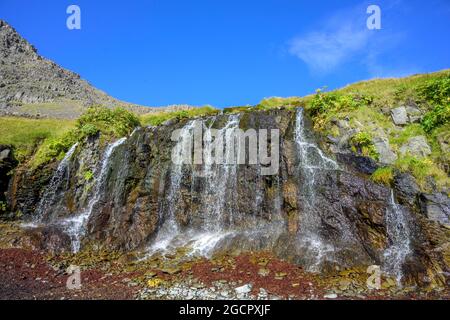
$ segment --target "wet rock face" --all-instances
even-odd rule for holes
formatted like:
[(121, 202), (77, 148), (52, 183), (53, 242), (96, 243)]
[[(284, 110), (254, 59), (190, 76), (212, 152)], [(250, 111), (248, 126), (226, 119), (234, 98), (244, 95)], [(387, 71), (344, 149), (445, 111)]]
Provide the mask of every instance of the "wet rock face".
[[(337, 164), (312, 171), (305, 170), (298, 142), (298, 112), (286, 110), (273, 110), (243, 113), (235, 116), (226, 114), (199, 120), (207, 127), (222, 129), (238, 118), (240, 129), (280, 129), (280, 166), (277, 174), (265, 176), (260, 174), (260, 165), (242, 164), (227, 167), (213, 166), (207, 171), (205, 165), (184, 165), (177, 167), (171, 162), (171, 153), (177, 143), (171, 140), (172, 131), (187, 127), (192, 120), (173, 121), (166, 125), (138, 129), (122, 143), (117, 144), (106, 160), (105, 152), (111, 145), (103, 146), (98, 136), (77, 147), (62, 172), (62, 179), (54, 188), (55, 194), (47, 206), (42, 206), (52, 173), (57, 171), (56, 164), (33, 172), (17, 171), (9, 193), (14, 207), (31, 216), (38, 207), (46, 224), (56, 226), (42, 231), (40, 239), (52, 250), (67, 248), (68, 239), (63, 227), (56, 223), (62, 219), (79, 216), (89, 211), (81, 240), (82, 245), (92, 242), (98, 245), (120, 250), (145, 249), (157, 242), (163, 232), (182, 234), (205, 232), (219, 232), (232, 234), (216, 243), (217, 250), (270, 250), (281, 257), (308, 267), (317, 265), (323, 270), (344, 267), (364, 266), (383, 263), (386, 249), (395, 245), (396, 237), (390, 233), (386, 214), (393, 207), (390, 188), (372, 183), (368, 177), (376, 168), (376, 164), (366, 158), (344, 154), (337, 155)], [(428, 254), (437, 246), (442, 246), (445, 240), (431, 241), (432, 232), (428, 233), (430, 219), (442, 219), (447, 210), (445, 199), (423, 197), (410, 177), (399, 175), (394, 182), (399, 207), (405, 215), (410, 233), (410, 254), (405, 261), (404, 270), (414, 274), (428, 272), (430, 264), (438, 271), (444, 268), (441, 256)], [(307, 117), (303, 124), (304, 142), (312, 152), (308, 163), (313, 167), (318, 164), (318, 157), (327, 157), (320, 149)], [(92, 181), (86, 178), (86, 171), (94, 173)], [(167, 229), (168, 223), (175, 227)]]
[[(9, 182), (11, 177), (10, 172), (17, 164), (17, 162), (13, 154), (12, 147), (4, 145), (0, 145), (0, 201), (4, 203), (6, 202), (6, 193), (8, 189)], [(0, 208), (0, 214), (2, 211)]]

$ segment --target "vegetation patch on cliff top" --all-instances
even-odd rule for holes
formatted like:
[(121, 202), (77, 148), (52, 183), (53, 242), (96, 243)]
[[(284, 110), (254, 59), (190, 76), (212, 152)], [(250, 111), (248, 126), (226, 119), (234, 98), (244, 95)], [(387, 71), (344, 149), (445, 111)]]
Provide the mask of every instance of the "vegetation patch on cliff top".
[(387, 186), (390, 186), (394, 178), (394, 173), (392, 168), (390, 167), (381, 167), (383, 168), (378, 168), (371, 176), (371, 180), (377, 183), (383, 184)]
[(140, 116), (140, 122), (145, 126), (157, 126), (171, 119), (181, 119), (197, 117), (204, 116), (214, 115), (220, 112), (220, 110), (216, 109), (211, 106), (205, 106), (203, 107), (195, 108), (188, 110), (182, 110), (170, 112), (166, 112), (152, 113)]

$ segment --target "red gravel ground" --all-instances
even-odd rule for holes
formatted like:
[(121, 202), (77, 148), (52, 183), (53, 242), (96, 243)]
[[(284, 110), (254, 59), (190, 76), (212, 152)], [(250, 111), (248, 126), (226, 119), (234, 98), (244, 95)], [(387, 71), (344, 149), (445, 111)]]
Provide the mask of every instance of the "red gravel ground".
[(20, 249), (0, 249), (0, 299), (26, 299), (30, 300), (35, 299), (133, 299), (139, 289), (138, 287), (129, 287), (126, 280), (132, 276), (131, 274), (109, 275), (96, 270), (81, 271), (82, 288), (79, 290), (67, 290), (66, 282), (69, 276), (62, 271), (53, 269), (47, 262), (43, 253)]
[[(206, 284), (210, 284), (215, 281), (224, 280), (241, 284), (252, 283), (253, 287), (252, 294), (258, 295), (259, 288), (263, 288), (269, 293), (282, 297), (309, 298), (313, 295), (320, 297), (323, 295), (323, 291), (316, 282), (313, 275), (304, 271), (300, 267), (274, 258), (269, 255), (262, 255), (254, 256), (243, 254), (233, 259), (233, 264), (220, 268), (209, 261), (205, 260), (192, 266), (192, 275)], [(269, 272), (265, 275), (258, 274), (260, 269), (265, 269)], [(277, 274), (286, 274), (276, 279)], [(262, 260), (267, 262), (260, 265)], [(213, 272), (214, 268), (219, 269)]]
[[(69, 275), (62, 270), (55, 269), (48, 263), (44, 252), (34, 251), (23, 249), (0, 249), (0, 299), (44, 299), (135, 299), (144, 282), (139, 285), (129, 286), (130, 281), (143, 275), (147, 270), (114, 274), (95, 269), (86, 270), (81, 272), (82, 289), (78, 290), (70, 290), (65, 286)], [(159, 270), (154, 270), (157, 277), (162, 278), (175, 283), (187, 277), (194, 277), (207, 286), (216, 281), (234, 282), (236, 287), (250, 282), (253, 286), (252, 294), (257, 295), (260, 288), (264, 288), (268, 293), (284, 298), (303, 299), (321, 299), (328, 290), (320, 284), (320, 278), (316, 275), (306, 272), (300, 267), (273, 257), (268, 254), (258, 253), (256, 254), (242, 254), (236, 257), (225, 257), (221, 259), (208, 260), (204, 259), (194, 262), (187, 268), (183, 267), (180, 271), (172, 275)], [(404, 297), (394, 297), (377, 295), (363, 297), (368, 299), (450, 299), (447, 291), (419, 297), (414, 294)], [(258, 274), (261, 268), (267, 270), (267, 274), (263, 275)], [(339, 299), (352, 299), (340, 296)]]

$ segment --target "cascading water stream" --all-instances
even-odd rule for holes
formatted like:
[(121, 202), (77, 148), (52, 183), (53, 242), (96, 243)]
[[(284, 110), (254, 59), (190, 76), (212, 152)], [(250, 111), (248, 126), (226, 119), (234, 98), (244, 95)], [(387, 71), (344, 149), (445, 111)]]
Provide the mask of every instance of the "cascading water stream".
[[(202, 125), (205, 130), (205, 143), (203, 153), (203, 169), (201, 174), (204, 179), (205, 189), (201, 199), (201, 204), (203, 215), (203, 220), (199, 229), (187, 229), (181, 234), (175, 215), (179, 201), (181, 180), (183, 174), (183, 164), (172, 164), (169, 191), (166, 197), (167, 206), (162, 206), (160, 213), (163, 223), (154, 242), (149, 251), (150, 254), (159, 251), (166, 252), (177, 247), (190, 246), (192, 255), (206, 255), (213, 250), (217, 243), (232, 233), (226, 229), (232, 222), (232, 209), (227, 207), (227, 202), (230, 197), (230, 193), (234, 192), (236, 185), (236, 179), (237, 167), (235, 147), (234, 130), (239, 127), (239, 115), (231, 115), (223, 129), (219, 130), (213, 142), (210, 128), (206, 128), (204, 122), (200, 120), (191, 121), (183, 128), (174, 149), (176, 155), (183, 151), (191, 150), (193, 130), (196, 125)], [(223, 157), (224, 163), (214, 163), (212, 155), (215, 144), (225, 142), (225, 151)], [(193, 171), (191, 179), (195, 179)]]
[(87, 222), (88, 222), (94, 207), (101, 198), (107, 181), (108, 170), (110, 169), (110, 161), (115, 149), (126, 141), (127, 138), (124, 137), (109, 145), (106, 149), (103, 156), (101, 166), (97, 176), (99, 176), (95, 184), (93, 194), (86, 209), (83, 213), (67, 218), (60, 222), (63, 226), (66, 233), (71, 237), (72, 243), (72, 249), (75, 253), (79, 251), (82, 237), (85, 235)]
[(298, 149), (299, 159), (299, 172), (301, 177), (300, 194), (303, 204), (303, 211), (299, 225), (298, 236), (301, 249), (312, 263), (308, 263), (310, 271), (318, 271), (323, 260), (329, 258), (327, 255), (334, 251), (334, 247), (323, 239), (320, 234), (321, 220), (316, 208), (316, 176), (320, 171), (329, 170), (338, 170), (339, 166), (335, 161), (325, 156), (321, 149), (315, 143), (308, 141), (305, 128), (303, 109), (298, 109), (296, 114), (295, 141)]
[(384, 251), (384, 268), (387, 273), (395, 276), (399, 286), (403, 277), (402, 268), (406, 258), (411, 253), (410, 240), (410, 230), (406, 213), (401, 207), (401, 206), (396, 203), (393, 190), (391, 190), (390, 200), (390, 204), (386, 211), (385, 219), (387, 231), (387, 235), (390, 241), (390, 246)]
[(177, 210), (181, 192), (180, 188), (183, 176), (183, 165), (190, 165), (190, 163), (186, 163), (188, 159), (183, 159), (183, 157), (191, 153), (191, 151), (193, 140), (193, 131), (197, 120), (190, 121), (182, 128), (172, 154), (175, 158), (173, 159), (170, 171), (170, 184), (167, 196), (159, 212), (160, 218), (163, 222), (155, 240), (149, 251), (152, 253), (158, 251), (163, 251), (170, 250), (170, 248), (176, 246), (175, 242), (180, 233), (179, 227), (176, 218), (175, 214)]
[(49, 185), (47, 186), (41, 199), (38, 205), (33, 223), (39, 223), (43, 221), (41, 220), (52, 218), (47, 216), (47, 214), (55, 203), (57, 192), (61, 187), (65, 183), (69, 183), (70, 165), (70, 160), (78, 145), (78, 142), (70, 148), (58, 166), (50, 181)]
[[(201, 231), (196, 233), (191, 244), (192, 250), (192, 254), (205, 256), (211, 253), (220, 241), (234, 234), (232, 229), (233, 223), (233, 207), (227, 204), (233, 203), (232, 199), (236, 190), (237, 176), (237, 143), (235, 137), (235, 130), (239, 128), (240, 118), (238, 114), (230, 115), (227, 122), (224, 127), (217, 132), (214, 138), (212, 134), (211, 127), (205, 127), (205, 142), (203, 156), (204, 161), (202, 176), (203, 174), (205, 184), (204, 193), (201, 200), (204, 218)], [(217, 145), (222, 149), (223, 160), (222, 163), (215, 163), (213, 155)], [(217, 155), (215, 155), (216, 161), (218, 161)]]
[(204, 160), (205, 194), (203, 204), (205, 215), (204, 227), (206, 231), (213, 232), (219, 232), (224, 230), (228, 226), (233, 225), (233, 215), (232, 208), (226, 207), (226, 202), (229, 201), (236, 187), (237, 161), (237, 145), (234, 134), (235, 130), (239, 128), (239, 115), (231, 115), (224, 127), (218, 131), (216, 139), (220, 145), (224, 141), (224, 150), (223, 163), (213, 163), (212, 155), (215, 143), (211, 141), (211, 131), (209, 128), (205, 133), (208, 143), (205, 144)]

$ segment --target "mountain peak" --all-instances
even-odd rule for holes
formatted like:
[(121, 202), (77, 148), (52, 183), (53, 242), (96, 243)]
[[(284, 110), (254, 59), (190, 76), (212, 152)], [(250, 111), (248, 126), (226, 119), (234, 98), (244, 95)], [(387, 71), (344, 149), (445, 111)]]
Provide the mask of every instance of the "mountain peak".
[(191, 106), (148, 107), (140, 106), (118, 100), (95, 88), (77, 74), (60, 66), (38, 54), (34, 46), (25, 39), (11, 26), (5, 20), (0, 20), (0, 115), (35, 117), (66, 118), (76, 118), (90, 105), (101, 105), (107, 107), (114, 107), (121, 106), (137, 113), (146, 113), (184, 109), (191, 109)]
[(12, 55), (37, 55), (37, 50), (27, 41), (11, 26), (5, 21), (0, 19), (0, 56), (4, 57)]

